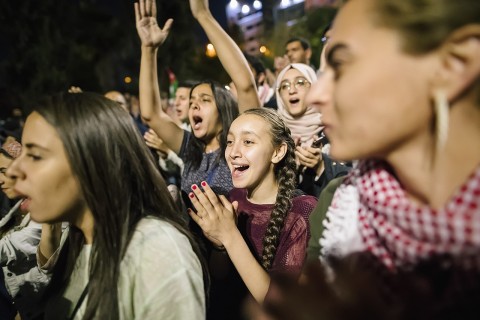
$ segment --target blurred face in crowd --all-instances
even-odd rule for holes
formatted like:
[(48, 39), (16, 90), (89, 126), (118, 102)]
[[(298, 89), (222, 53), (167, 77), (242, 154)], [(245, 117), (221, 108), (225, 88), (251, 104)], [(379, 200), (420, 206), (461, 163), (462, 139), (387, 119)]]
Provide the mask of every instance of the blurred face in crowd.
[(183, 122), (188, 122), (189, 99), (190, 92), (190, 88), (183, 87), (179, 87), (176, 91), (174, 104), (176, 113), (178, 118), (179, 119)]
[(215, 138), (222, 128), (214, 95), (211, 86), (208, 84), (200, 84), (193, 89), (190, 99), (189, 118), (193, 134), (198, 138), (208, 143), (210, 141)]
[(303, 115), (307, 109), (306, 96), (309, 90), (311, 84), (304, 76), (300, 71), (294, 68), (290, 68), (285, 74), (283, 78), (280, 82), (278, 88), (280, 95), (287, 112), (294, 117), (299, 117)]
[(288, 56), (290, 63), (300, 63), (309, 64), (309, 62), (311, 54), (311, 50), (309, 49), (304, 49), (300, 41), (295, 41), (288, 43), (286, 46), (286, 55)]
[(13, 161), (14, 160), (0, 153), (0, 186), (2, 191), (9, 199), (13, 199), (18, 197), (19, 195), (13, 188), (15, 184), (15, 179), (6, 175), (7, 168), (8, 168)]
[(128, 112), (128, 105), (124, 95), (117, 91), (110, 91), (105, 94), (105, 97), (109, 99), (118, 103), (122, 108)]
[(341, 9), (333, 27), (326, 54), (327, 66), (309, 92), (307, 99), (307, 104), (316, 106), (322, 114), (322, 121), (325, 126), (325, 132), (331, 143), (331, 153), (334, 158), (348, 160), (376, 157), (385, 158), (402, 149), (408, 148), (417, 143), (424, 143), (430, 134), (429, 121), (432, 115), (428, 85), (432, 75), (432, 66), (436, 63), (431, 54), (413, 56), (401, 51), (401, 37), (396, 31), (374, 25), (372, 21), (372, 0), (351, 0)]
[(22, 136), (23, 148), (22, 154), (11, 164), (7, 171), (8, 176), (16, 179), (15, 190), (25, 197), (30, 200), (27, 210), (31, 211), (31, 218), (38, 222), (48, 222), (71, 221), (78, 217), (79, 213), (84, 211), (86, 206), (82, 199), (79, 185), (72, 172), (63, 144), (54, 128), (37, 112), (33, 112), (27, 119)]

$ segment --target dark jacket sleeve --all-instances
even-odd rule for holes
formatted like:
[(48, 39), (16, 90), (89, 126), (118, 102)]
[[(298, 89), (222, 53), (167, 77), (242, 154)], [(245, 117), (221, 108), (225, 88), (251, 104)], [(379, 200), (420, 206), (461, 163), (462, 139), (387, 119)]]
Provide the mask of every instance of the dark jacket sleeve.
[(310, 227), (310, 237), (307, 248), (307, 261), (318, 259), (320, 252), (321, 247), (320, 246), (319, 241), (323, 233), (324, 228), (323, 224), (328, 208), (332, 201), (336, 189), (340, 186), (344, 179), (342, 175), (341, 177), (333, 179), (329, 183), (320, 195), (317, 205), (311, 214), (309, 223)]
[(322, 174), (321, 178), (316, 181), (316, 174), (314, 169), (308, 168), (303, 172), (299, 178), (301, 181), (298, 187), (307, 194), (317, 197), (319, 197), (321, 193), (332, 179), (333, 179), (347, 175), (351, 168), (339, 162), (332, 159), (326, 154), (322, 153), (322, 158), (324, 162), (324, 171)]

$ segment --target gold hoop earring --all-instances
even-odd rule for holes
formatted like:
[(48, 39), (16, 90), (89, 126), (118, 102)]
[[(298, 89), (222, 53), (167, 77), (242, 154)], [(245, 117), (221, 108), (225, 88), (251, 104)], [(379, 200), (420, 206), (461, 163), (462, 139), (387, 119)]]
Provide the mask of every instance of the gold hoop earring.
[(441, 151), (444, 147), (448, 136), (449, 116), (449, 103), (445, 91), (440, 89), (435, 91), (434, 96), (435, 127), (436, 143), (436, 148), (437, 152)]

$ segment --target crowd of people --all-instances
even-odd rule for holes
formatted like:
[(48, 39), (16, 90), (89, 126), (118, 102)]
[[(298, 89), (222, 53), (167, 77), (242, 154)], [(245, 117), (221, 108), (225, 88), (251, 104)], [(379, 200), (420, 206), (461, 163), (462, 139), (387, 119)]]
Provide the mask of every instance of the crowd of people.
[[(480, 138), (480, 2), (472, 0), (346, 0), (322, 37), (324, 47), (320, 57), (313, 57), (308, 40), (296, 36), (285, 42), (285, 55), (275, 59), (274, 70), (267, 69), (258, 58), (243, 53), (210, 12), (208, 0), (189, 0), (191, 12), (214, 46), (221, 64), (233, 82), (226, 86), (210, 80), (181, 80), (169, 104), (157, 79), (157, 58), (167, 37), (174, 37), (172, 18), (159, 25), (155, 0), (139, 0), (134, 6), (136, 27), (141, 45), (138, 97), (113, 90), (103, 94), (87, 92), (75, 87), (37, 101), (31, 113), (25, 117), (17, 107), (2, 110), (0, 161), (1, 213), (0, 218), (0, 319), (7, 319), (474, 319), (480, 315), (480, 150), (476, 139)], [(310, 62), (314, 59), (321, 61), (319, 71)]]

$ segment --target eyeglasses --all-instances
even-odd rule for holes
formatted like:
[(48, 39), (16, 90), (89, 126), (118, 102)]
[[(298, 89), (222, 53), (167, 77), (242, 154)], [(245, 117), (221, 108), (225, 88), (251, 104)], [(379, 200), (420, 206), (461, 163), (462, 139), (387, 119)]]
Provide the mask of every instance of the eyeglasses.
[[(301, 88), (309, 88), (311, 84), (308, 80), (302, 77), (301, 77), (294, 79), (293, 85), (297, 90)], [(279, 92), (285, 91), (289, 92), (291, 88), (292, 84), (287, 80), (281, 82), (279, 87), (278, 88)]]
[(0, 172), (1, 174), (5, 174), (7, 170), (7, 168), (0, 168)]

